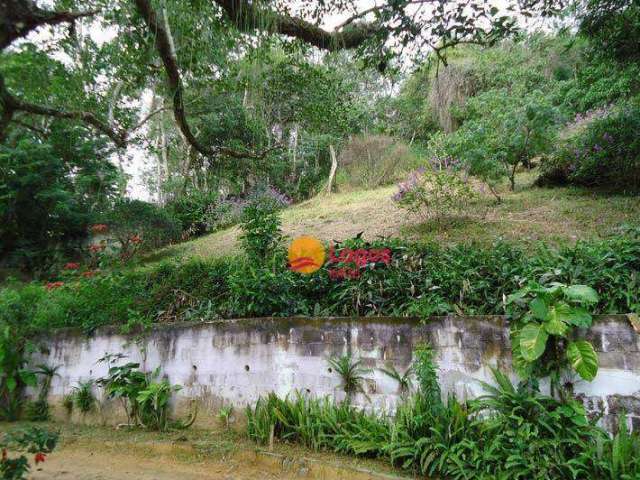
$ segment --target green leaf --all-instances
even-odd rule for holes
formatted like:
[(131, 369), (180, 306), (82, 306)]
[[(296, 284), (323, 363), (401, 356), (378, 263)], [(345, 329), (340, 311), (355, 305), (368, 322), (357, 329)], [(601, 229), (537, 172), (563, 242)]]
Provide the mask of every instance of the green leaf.
[(550, 308), (549, 313), (548, 320), (544, 323), (545, 329), (549, 334), (564, 337), (568, 330), (568, 326), (565, 322), (564, 318), (558, 311), (558, 307), (555, 306)]
[(566, 323), (579, 327), (586, 328), (590, 327), (592, 323), (592, 316), (587, 310), (581, 307), (573, 307), (564, 303), (562, 303), (556, 306), (556, 313), (559, 318)]
[(582, 340), (580, 341), (572, 342), (568, 345), (567, 352), (567, 356), (573, 368), (583, 380), (592, 381), (595, 377), (598, 370), (598, 357), (592, 345), (586, 341)]
[(533, 362), (543, 354), (545, 350), (548, 337), (548, 334), (541, 324), (535, 323), (529, 323), (523, 327), (519, 334), (520, 345), (521, 353), (524, 359), (529, 362)]
[(585, 303), (590, 304), (597, 303), (599, 299), (597, 292), (592, 288), (586, 285), (572, 285), (565, 288), (564, 293), (566, 297), (576, 302), (581, 303)]
[(13, 392), (15, 389), (17, 385), (16, 379), (12, 377), (8, 377), (6, 381), (6, 386), (9, 392)]
[(540, 297), (536, 297), (529, 303), (529, 307), (534, 317), (538, 319), (543, 321), (547, 320), (547, 317), (549, 313), (549, 308), (546, 302)]

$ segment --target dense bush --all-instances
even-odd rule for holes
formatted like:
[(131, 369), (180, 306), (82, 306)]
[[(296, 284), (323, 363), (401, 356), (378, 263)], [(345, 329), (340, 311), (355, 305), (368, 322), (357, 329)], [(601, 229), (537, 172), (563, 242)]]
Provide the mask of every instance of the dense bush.
[(118, 241), (121, 251), (124, 255), (137, 244), (143, 249), (153, 249), (170, 243), (180, 238), (181, 225), (177, 219), (171, 215), (169, 211), (161, 208), (153, 204), (138, 200), (120, 199), (115, 204), (103, 217), (104, 223), (108, 225), (110, 234)]
[(636, 231), (612, 239), (594, 242), (582, 242), (556, 250), (541, 246), (535, 251), (500, 242), (487, 249), (473, 244), (448, 247), (410, 244), (399, 241), (378, 241), (367, 245), (362, 239), (345, 242), (342, 246), (391, 247), (393, 261), (386, 267), (363, 267), (359, 278), (338, 281), (330, 279), (326, 266), (314, 275), (300, 275), (286, 268), (286, 260), (283, 256), (266, 267), (237, 258), (222, 259), (211, 262), (194, 260), (182, 264), (166, 263), (140, 270), (122, 270), (89, 278), (79, 277), (48, 288), (36, 283), (14, 288), (8, 287), (0, 291), (0, 323), (17, 326), (32, 333), (55, 327), (80, 327), (89, 331), (106, 324), (119, 324), (134, 328), (153, 322), (179, 321), (212, 317), (234, 317), (308, 315), (411, 315), (424, 316), (448, 313), (481, 314), (504, 314), (503, 297), (515, 292), (531, 280), (544, 285), (554, 282), (591, 285), (601, 298), (594, 311), (598, 313), (623, 313), (640, 310), (640, 239)]
[(213, 230), (220, 222), (223, 213), (220, 208), (217, 194), (209, 192), (192, 191), (184, 195), (180, 196), (169, 202), (166, 206), (167, 209), (178, 222), (179, 220), (182, 231), (182, 237), (187, 238), (204, 234)]
[(542, 184), (562, 184), (571, 183), (579, 185), (594, 186), (623, 191), (640, 189), (640, 140), (637, 134), (640, 128), (640, 102), (636, 101), (617, 106), (609, 111), (605, 110), (576, 128), (555, 153), (543, 163), (541, 176), (538, 182)]

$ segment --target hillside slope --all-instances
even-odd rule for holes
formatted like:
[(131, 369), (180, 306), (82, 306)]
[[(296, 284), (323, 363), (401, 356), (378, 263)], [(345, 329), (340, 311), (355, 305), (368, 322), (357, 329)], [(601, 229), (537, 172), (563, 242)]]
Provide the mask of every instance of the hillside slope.
[[(499, 238), (523, 241), (544, 241), (555, 243), (602, 237), (613, 234), (621, 224), (638, 225), (640, 221), (640, 196), (609, 196), (586, 190), (571, 188), (540, 189), (531, 186), (532, 175), (522, 174), (519, 179), (520, 188), (513, 192), (503, 191), (503, 204), (496, 204), (489, 196), (469, 209), (463, 217), (437, 222), (433, 220), (426, 221), (397, 207), (391, 198), (397, 187), (389, 186), (367, 191), (361, 191), (320, 196), (284, 210), (282, 214), (283, 231), (287, 236), (311, 235), (326, 241), (346, 239), (364, 231), (365, 238), (371, 239), (381, 236), (397, 236), (419, 240), (434, 240), (440, 242), (460, 242), (473, 240), (483, 243), (490, 243)], [(238, 227), (233, 227), (194, 240), (170, 247), (152, 255), (149, 260), (171, 256), (188, 257), (218, 257), (238, 252)]]

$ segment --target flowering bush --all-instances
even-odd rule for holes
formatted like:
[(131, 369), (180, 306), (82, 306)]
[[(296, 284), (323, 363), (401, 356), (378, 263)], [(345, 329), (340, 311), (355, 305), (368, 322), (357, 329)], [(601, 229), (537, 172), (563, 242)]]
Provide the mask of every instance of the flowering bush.
[(637, 190), (640, 186), (640, 139), (637, 134), (640, 129), (640, 106), (637, 102), (622, 105), (617, 107), (597, 110), (577, 117), (569, 128), (569, 135), (557, 150), (543, 162), (538, 184), (549, 185), (570, 183), (587, 186), (602, 187), (620, 190)]
[(469, 203), (476, 194), (471, 187), (458, 176), (450, 171), (444, 170), (437, 171), (421, 168), (411, 173), (406, 181), (399, 184), (398, 190), (393, 196), (393, 200), (408, 211), (422, 215), (427, 218), (439, 218), (459, 214)]

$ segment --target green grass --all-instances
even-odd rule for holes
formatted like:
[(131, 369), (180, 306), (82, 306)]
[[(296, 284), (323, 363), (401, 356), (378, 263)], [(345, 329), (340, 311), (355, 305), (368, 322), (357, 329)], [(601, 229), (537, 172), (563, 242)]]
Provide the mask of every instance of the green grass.
[[(617, 228), (624, 224), (640, 224), (640, 196), (609, 195), (591, 190), (574, 188), (538, 188), (533, 186), (536, 172), (524, 172), (518, 175), (516, 192), (509, 192), (505, 186), (501, 187), (502, 203), (497, 205), (491, 196), (485, 196), (462, 217), (426, 221), (397, 207), (391, 199), (397, 187), (389, 186), (367, 191), (358, 191), (321, 196), (287, 209), (282, 213), (283, 230), (290, 238), (307, 233), (325, 241), (342, 240), (364, 231), (365, 238), (373, 239), (379, 236), (396, 236), (416, 240), (428, 240), (444, 243), (475, 241), (487, 245), (500, 238), (528, 242), (545, 241), (552, 244), (607, 237), (615, 233)], [(237, 241), (238, 227), (233, 227), (201, 238), (158, 251), (145, 259), (150, 262), (169, 257), (199, 257), (208, 258), (230, 255), (240, 252)]]

